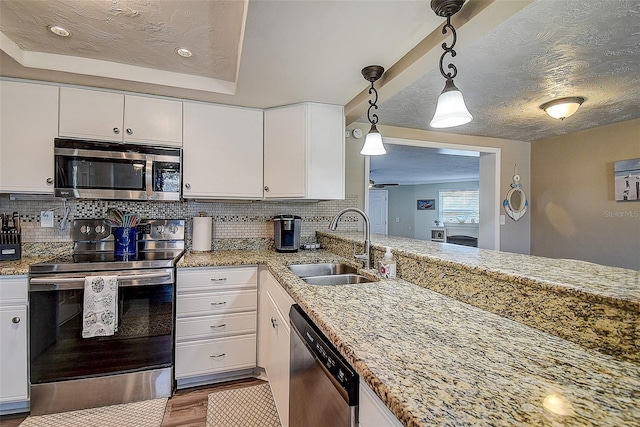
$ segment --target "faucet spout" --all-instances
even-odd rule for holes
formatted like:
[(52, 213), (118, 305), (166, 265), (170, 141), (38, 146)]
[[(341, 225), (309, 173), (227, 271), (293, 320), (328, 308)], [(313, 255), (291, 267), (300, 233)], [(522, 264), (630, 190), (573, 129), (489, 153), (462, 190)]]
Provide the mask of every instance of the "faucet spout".
[(328, 228), (333, 231), (337, 230), (337, 225), (339, 220), (344, 213), (349, 212), (353, 212), (359, 214), (363, 218), (364, 222), (364, 254), (356, 254), (354, 248), (354, 257), (364, 261), (364, 267), (369, 270), (370, 266), (370, 223), (369, 218), (365, 212), (360, 209), (356, 208), (346, 208), (341, 211), (333, 217), (330, 223)]

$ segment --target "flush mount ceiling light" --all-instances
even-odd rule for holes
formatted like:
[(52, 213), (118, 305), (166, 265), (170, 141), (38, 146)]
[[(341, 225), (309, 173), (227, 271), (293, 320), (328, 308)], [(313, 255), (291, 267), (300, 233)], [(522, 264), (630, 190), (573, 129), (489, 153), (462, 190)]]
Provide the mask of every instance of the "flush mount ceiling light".
[(546, 112), (552, 118), (563, 120), (568, 117), (569, 117), (575, 113), (585, 100), (585, 97), (567, 97), (553, 100), (540, 105), (540, 108)]
[(378, 117), (375, 113), (371, 114), (372, 109), (377, 109), (378, 94), (374, 86), (374, 82), (380, 78), (384, 72), (383, 66), (371, 65), (362, 69), (362, 74), (365, 79), (371, 83), (371, 86), (368, 93), (371, 94), (375, 94), (374, 100), (369, 100), (369, 107), (367, 113), (368, 120), (371, 124), (371, 127), (365, 139), (364, 145), (360, 153), (363, 155), (382, 155), (386, 153), (386, 151), (383, 145), (382, 138), (376, 127), (378, 121)]
[(193, 52), (191, 50), (184, 48), (177, 48), (176, 47), (175, 52), (182, 57), (189, 58), (193, 56)]
[(60, 26), (49, 25), (47, 28), (54, 34), (61, 37), (70, 37), (71, 35), (70, 31)]
[(456, 52), (454, 49), (457, 39), (457, 35), (455, 29), (451, 24), (450, 18), (462, 8), (465, 0), (431, 0), (431, 9), (439, 16), (446, 17), (447, 20), (442, 29), (442, 35), (451, 30), (453, 38), (451, 45), (447, 46), (446, 42), (442, 44), (443, 52), (440, 58), (439, 64), (439, 68), (442, 75), (446, 80), (445, 86), (438, 99), (435, 114), (429, 125), (434, 128), (445, 128), (457, 126), (470, 122), (473, 118), (466, 106), (462, 94), (455, 85), (453, 81), (457, 74), (457, 69), (454, 64), (449, 63), (447, 67), (451, 70), (446, 73), (443, 66), (443, 62), (446, 55), (450, 54), (452, 58), (456, 56)]

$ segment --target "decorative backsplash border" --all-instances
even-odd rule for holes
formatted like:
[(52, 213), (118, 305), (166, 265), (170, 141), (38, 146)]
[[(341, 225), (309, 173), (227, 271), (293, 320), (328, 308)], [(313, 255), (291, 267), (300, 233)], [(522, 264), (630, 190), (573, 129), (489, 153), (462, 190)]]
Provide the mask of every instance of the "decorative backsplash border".
[[(1, 194), (0, 199), (0, 212), (5, 213), (19, 212), (22, 231), (22, 241), (26, 243), (47, 242), (71, 242), (69, 227), (59, 228), (67, 205), (69, 209), (68, 220), (92, 218), (103, 218), (107, 208), (117, 208), (126, 213), (135, 213), (146, 219), (185, 219), (186, 225), (185, 235), (187, 249), (191, 248), (192, 236), (192, 218), (198, 216), (200, 212), (213, 218), (213, 231), (212, 240), (214, 249), (259, 249), (273, 247), (273, 216), (284, 214), (298, 215), (302, 218), (301, 243), (315, 242), (315, 231), (326, 230), (332, 217), (342, 209), (358, 206), (358, 196), (347, 196), (345, 200), (335, 200), (315, 202), (298, 201), (284, 202), (259, 201), (251, 202), (207, 202), (190, 200), (171, 202), (138, 202), (95, 200), (70, 200), (66, 202), (55, 200), (10, 200), (9, 194)], [(346, 213), (341, 220), (340, 229), (346, 231), (356, 231), (358, 227), (358, 216)], [(54, 210), (54, 228), (44, 228), (40, 226), (40, 211)]]

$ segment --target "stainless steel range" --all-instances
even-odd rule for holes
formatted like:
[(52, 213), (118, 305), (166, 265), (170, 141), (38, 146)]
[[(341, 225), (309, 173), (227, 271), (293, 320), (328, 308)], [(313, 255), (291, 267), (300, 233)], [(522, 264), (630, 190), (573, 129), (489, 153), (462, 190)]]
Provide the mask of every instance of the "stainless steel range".
[[(144, 220), (137, 227), (137, 254), (117, 258), (114, 254), (114, 239), (109, 226), (102, 220), (76, 220), (73, 225), (74, 254), (68, 257), (55, 259), (31, 265), (29, 282), (31, 415), (36, 415), (131, 402), (161, 397), (170, 397), (173, 389), (175, 286), (175, 266), (184, 251), (184, 220)], [(86, 328), (84, 293), (87, 280), (117, 276), (117, 289), (115, 301), (115, 333), (83, 338), (83, 332)]]

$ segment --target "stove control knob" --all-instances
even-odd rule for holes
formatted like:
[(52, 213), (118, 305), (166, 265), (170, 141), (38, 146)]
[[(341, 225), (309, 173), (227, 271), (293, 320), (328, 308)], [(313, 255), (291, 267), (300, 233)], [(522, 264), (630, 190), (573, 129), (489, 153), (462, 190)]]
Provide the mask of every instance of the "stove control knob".
[(172, 234), (176, 234), (178, 230), (178, 226), (176, 225), (170, 225), (169, 228), (169, 232)]
[(95, 232), (99, 234), (100, 234), (105, 232), (105, 228), (104, 225), (99, 225), (95, 227)]
[(163, 225), (161, 225), (156, 227), (156, 232), (162, 234), (163, 234), (165, 230)]
[(88, 226), (81, 226), (80, 231), (82, 232), (80, 233), (89, 234), (91, 230), (92, 229)]

